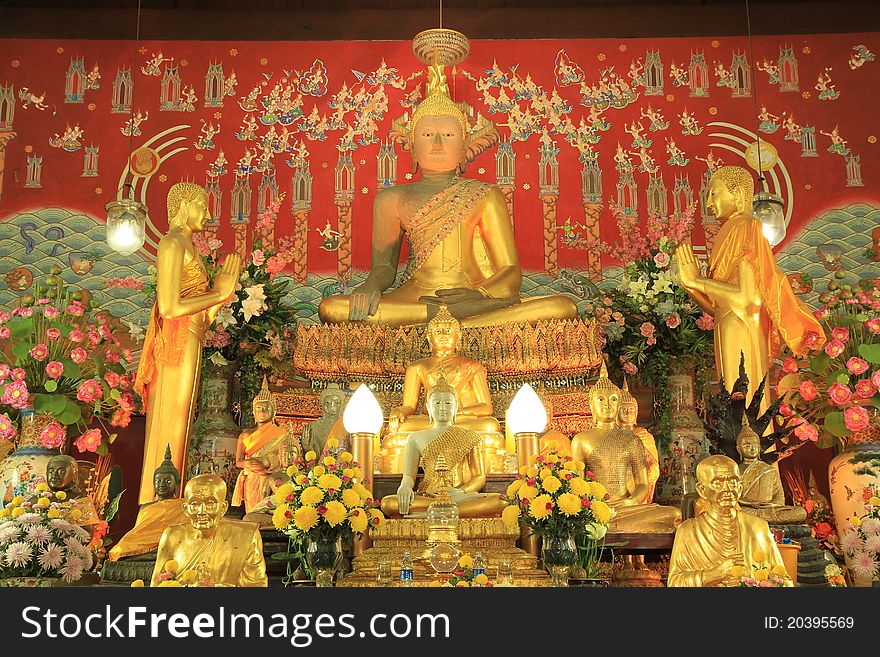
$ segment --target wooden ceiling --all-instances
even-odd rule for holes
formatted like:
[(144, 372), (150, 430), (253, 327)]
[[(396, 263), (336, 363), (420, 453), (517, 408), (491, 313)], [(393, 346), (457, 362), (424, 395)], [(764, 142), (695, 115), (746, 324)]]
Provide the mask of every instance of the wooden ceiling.
[[(142, 0), (141, 39), (254, 40), (410, 39), (416, 32), (437, 25), (439, 0)], [(746, 34), (745, 0), (444, 0), (444, 25), (463, 31), (471, 38), (553, 38), (736, 35)], [(120, 39), (133, 38), (138, 0), (0, 0), (0, 37)], [(798, 0), (750, 0), (753, 34), (767, 34), (880, 31), (880, 3), (875, 0), (829, 0), (813, 2)]]

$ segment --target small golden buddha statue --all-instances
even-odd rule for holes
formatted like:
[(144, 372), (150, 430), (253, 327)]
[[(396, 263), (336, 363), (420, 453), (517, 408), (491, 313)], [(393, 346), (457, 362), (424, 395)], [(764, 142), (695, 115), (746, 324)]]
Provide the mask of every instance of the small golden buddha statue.
[(66, 455), (56, 455), (49, 460), (46, 467), (46, 482), (52, 494), (63, 490), (66, 496), (61, 516), (63, 520), (85, 527), (101, 522), (91, 498), (82, 490), (79, 478), (79, 467), (77, 462), (73, 457)]
[(342, 413), (345, 407), (346, 397), (342, 389), (336, 384), (330, 384), (320, 392), (320, 400), (323, 413), (319, 419), (309, 423), (304, 426), (302, 437), (302, 448), (304, 452), (313, 451), (317, 454), (321, 453), (327, 442), (332, 438), (336, 438), (341, 444), (347, 441), (347, 434), (342, 422)]
[[(203, 231), (210, 217), (207, 193), (196, 183), (180, 182), (170, 188), (167, 199), (169, 230), (158, 244), (156, 298), (146, 333), (134, 389), (141, 395), (146, 413), (146, 433), (142, 473), (153, 473), (161, 462), (164, 448), (170, 442), (173, 461), (180, 472), (184, 472), (201, 365), (201, 353), (205, 335), (223, 304), (234, 294), (240, 271), (240, 257), (234, 253), (229, 255), (215, 277), (213, 287), (192, 240), (193, 233)], [(148, 477), (142, 477), (138, 501), (143, 504), (153, 500), (153, 485)]]
[[(389, 517), (425, 512), (435, 497), (435, 489), (444, 486), (449, 497), (457, 507), (460, 517), (480, 517), (499, 516), (505, 505), (498, 495), (479, 493), (486, 481), (484, 460), (480, 434), (454, 425), (457, 408), (456, 390), (442, 378), (428, 391), (427, 408), (433, 424), (429, 428), (409, 434), (405, 448), (403, 476), (396, 495), (383, 497), (380, 508)], [(419, 466), (423, 469), (424, 475), (417, 490), (413, 490)], [(438, 461), (444, 473), (438, 472)]]
[[(749, 574), (754, 566), (783, 567), (783, 562), (767, 522), (751, 514), (738, 512), (737, 505), (742, 489), (742, 484), (736, 462), (724, 455), (712, 455), (700, 461), (696, 467), (697, 491), (701, 498), (706, 501), (708, 510), (702, 515), (683, 522), (676, 531), (668, 575), (668, 587), (736, 586), (738, 582), (733, 570), (736, 565)], [(788, 579), (786, 586), (794, 586)]]
[(642, 442), (647, 454), (649, 492), (646, 501), (652, 503), (656, 484), (660, 474), (658, 449), (653, 435), (644, 428), (636, 425), (638, 414), (638, 402), (629, 390), (626, 378), (624, 378), (624, 384), (621, 392), (618, 415), (618, 425), (622, 428), (634, 432)]
[(743, 511), (757, 516), (772, 524), (799, 524), (806, 520), (806, 511), (801, 506), (786, 506), (783, 486), (777, 468), (760, 460), (761, 448), (760, 438), (750, 426), (747, 418), (744, 413), (742, 429), (736, 440), (736, 447), (741, 459), (739, 466), (741, 475), (742, 491), (739, 501)]
[[(254, 399), (252, 405), (256, 426), (241, 433), (236, 446), (236, 466), (240, 468), (233, 492), (232, 506), (240, 506), (243, 502), (248, 513), (271, 493), (270, 486), (271, 478), (279, 473), (284, 473), (288, 465), (300, 455), (298, 446), (294, 444), (292, 450), (288, 431), (275, 423), (276, 408), (273, 394), (269, 390), (266, 377), (264, 377), (261, 389)], [(290, 460), (282, 462), (282, 457)]]
[(168, 446), (165, 453), (165, 458), (153, 474), (153, 482), (156, 501), (143, 505), (138, 513), (135, 526), (120, 539), (109, 551), (109, 557), (111, 561), (148, 554), (157, 550), (162, 535), (165, 529), (171, 525), (186, 522), (187, 518), (184, 512), (184, 499), (177, 497), (180, 490), (180, 474), (172, 461), (170, 447)]
[[(770, 354), (774, 351), (771, 343), (780, 337), (798, 355), (804, 355), (811, 347), (803, 341), (808, 332), (816, 333), (816, 347), (824, 341), (822, 328), (806, 306), (795, 295), (787, 278), (778, 267), (771, 247), (764, 235), (761, 222), (750, 213), (755, 184), (750, 172), (740, 167), (724, 166), (715, 171), (710, 180), (708, 192), (708, 209), (722, 224), (712, 248), (707, 277), (700, 276), (700, 267), (689, 244), (680, 245), (676, 253), (680, 282), (695, 302), (715, 319), (715, 353), (717, 370), (730, 391), (738, 376), (742, 353), (749, 382), (748, 403), (769, 369)], [(762, 412), (769, 406), (771, 397), (765, 394), (761, 406)]]
[(179, 574), (190, 570), (197, 574), (197, 581), (217, 585), (239, 587), (266, 587), (268, 583), (260, 533), (256, 523), (223, 519), (228, 507), (225, 482), (216, 474), (201, 474), (187, 481), (184, 494), (186, 515), (189, 522), (170, 526), (164, 531), (159, 544), (151, 585), (156, 587), (158, 578), (168, 560), (177, 561)]
[(416, 414), (421, 393), (434, 387), (441, 376), (455, 389), (459, 407), (455, 420), (456, 426), (483, 434), (485, 455), (489, 472), (503, 472), (504, 440), (499, 423), (493, 416), (493, 408), (485, 367), (478, 362), (457, 353), (462, 337), (460, 322), (449, 313), (447, 306), (441, 306), (437, 315), (427, 325), (427, 336), (433, 355), (410, 363), (407, 367), (404, 378), (402, 404), (389, 413), (389, 434), (386, 438), (385, 454), (392, 452), (395, 446), (405, 446), (407, 434), (431, 427), (431, 419), (426, 415)]
[(572, 441), (572, 455), (575, 460), (583, 462), (589, 470), (593, 472), (597, 481), (603, 484), (611, 497), (608, 503), (618, 513), (609, 526), (610, 532), (638, 533), (671, 533), (680, 519), (680, 509), (647, 503), (650, 490), (648, 475), (648, 456), (641, 440), (633, 431), (617, 426), (621, 391), (608, 377), (606, 367), (603, 363), (599, 379), (589, 391), (590, 408), (595, 424), (594, 428), (577, 434)]
[[(465, 328), (552, 319), (572, 319), (578, 316), (575, 303), (565, 296), (548, 296), (526, 300), (519, 298), (522, 276), (512, 226), (504, 196), (497, 186), (459, 176), (471, 159), (497, 142), (498, 134), (491, 122), (481, 117), (472, 127), (467, 106), (451, 100), (443, 65), (431, 65), (424, 99), (416, 108), (411, 119), (395, 120), (391, 137), (403, 142), (404, 150), (410, 150), (422, 173), (420, 179), (381, 190), (374, 201), (372, 232), (372, 267), (367, 279), (348, 296), (331, 295), (320, 302), (319, 315), (324, 323), (362, 322), (381, 323), (397, 326), (425, 325), (444, 304)], [(397, 277), (399, 255), (404, 234), (409, 242), (409, 261), (400, 286), (388, 292)]]

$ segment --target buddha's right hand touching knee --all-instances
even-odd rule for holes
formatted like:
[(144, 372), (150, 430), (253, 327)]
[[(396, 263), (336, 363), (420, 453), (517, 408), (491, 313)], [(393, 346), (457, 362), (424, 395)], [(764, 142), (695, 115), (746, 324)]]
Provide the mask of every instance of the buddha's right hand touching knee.
[(369, 282), (365, 282), (355, 288), (349, 297), (349, 313), (348, 317), (350, 321), (363, 321), (369, 316), (375, 314), (378, 309), (381, 296), (381, 292), (378, 287)]

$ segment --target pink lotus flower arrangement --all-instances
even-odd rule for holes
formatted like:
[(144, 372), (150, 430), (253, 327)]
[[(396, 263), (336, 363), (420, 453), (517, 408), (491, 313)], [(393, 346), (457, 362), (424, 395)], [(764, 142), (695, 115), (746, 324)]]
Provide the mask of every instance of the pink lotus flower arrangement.
[[(35, 283), (35, 294), (24, 297), (19, 308), (0, 312), (0, 327), (4, 336), (0, 341), (0, 439), (12, 440), (16, 435), (15, 425), (19, 411), (32, 406), (35, 412), (51, 416), (51, 421), (40, 433), (39, 442), (49, 450), (62, 446), (68, 437), (80, 450), (107, 454), (107, 446), (116, 436), (105, 426), (126, 427), (135, 408), (131, 375), (126, 373), (126, 365), (132, 362), (132, 355), (123, 348), (106, 315), (95, 313), (79, 300), (79, 295), (70, 293), (54, 272), (44, 284)], [(96, 421), (101, 428), (90, 427)]]
[[(804, 439), (816, 441), (821, 447), (831, 446), (855, 433), (868, 429), (877, 419), (877, 410), (880, 406), (880, 293), (871, 282), (861, 281), (856, 285), (839, 285), (847, 274), (838, 272), (829, 284), (829, 292), (820, 296), (824, 305), (814, 315), (822, 322), (827, 338), (824, 348), (813, 351), (803, 359), (785, 358), (782, 369), (784, 374), (777, 387), (778, 394), (785, 397), (783, 415), (792, 416), (799, 425), (794, 434)], [(808, 335), (808, 340), (819, 342)]]

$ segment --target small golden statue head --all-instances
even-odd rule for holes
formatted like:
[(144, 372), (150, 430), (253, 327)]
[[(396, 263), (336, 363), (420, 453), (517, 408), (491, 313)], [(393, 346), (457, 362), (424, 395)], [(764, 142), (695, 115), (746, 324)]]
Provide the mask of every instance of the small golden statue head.
[(754, 191), (754, 181), (750, 172), (742, 167), (732, 166), (722, 166), (715, 171), (710, 179), (707, 204), (710, 210), (717, 219), (725, 219), (736, 213), (746, 214), (750, 213)]
[(179, 228), (189, 227), (194, 233), (204, 230), (206, 224), (211, 218), (208, 209), (208, 197), (205, 189), (196, 183), (188, 182), (178, 182), (170, 188), (167, 198), (167, 205), (169, 228)]
[(178, 495), (180, 483), (180, 474), (173, 462), (170, 444), (167, 444), (163, 462), (155, 469), (153, 477), (154, 492), (158, 500), (163, 500), (175, 498)]
[(188, 481), (184, 491), (185, 504), (184, 511), (195, 529), (204, 530), (214, 529), (228, 510), (228, 505), (226, 501), (227, 487), (225, 482), (217, 474), (199, 474)]
[(322, 418), (337, 418), (341, 416), (345, 405), (345, 394), (338, 384), (330, 383), (320, 392), (320, 400), (322, 408)]
[(76, 461), (73, 457), (66, 455), (55, 455), (48, 462), (46, 468), (46, 482), (52, 492), (63, 491), (69, 494), (73, 491), (78, 491), (78, 465)]
[(261, 388), (253, 401), (252, 407), (255, 421), (259, 424), (264, 424), (274, 419), (276, 410), (274, 396), (269, 389), (268, 384), (267, 377), (264, 376)]
[(608, 376), (606, 364), (602, 362), (600, 373), (600, 377), (590, 389), (589, 394), (590, 409), (595, 419), (606, 422), (616, 422), (618, 413), (621, 393), (620, 388), (613, 383)]
[(750, 460), (757, 459), (761, 452), (760, 436), (751, 428), (747, 415), (743, 413), (742, 428), (736, 439), (736, 448), (741, 458)]
[(619, 420), (621, 425), (628, 428), (635, 426), (637, 420), (638, 410), (638, 403), (636, 399), (630, 392), (627, 379), (624, 376), (623, 388), (621, 389), (619, 403)]
[(447, 382), (442, 367), (436, 382), (428, 391), (426, 397), (426, 409), (429, 416), (434, 422), (447, 423), (451, 423), (456, 416), (458, 403), (456, 390)]
[(455, 352), (460, 344), (461, 338), (461, 325), (458, 319), (450, 314), (446, 305), (442, 305), (436, 315), (430, 321), (427, 325), (427, 338), (432, 349), (436, 353), (441, 353), (446, 354)]
[(697, 464), (696, 471), (697, 484), (696, 489), (701, 498), (707, 501), (710, 509), (731, 510), (735, 508), (742, 491), (742, 484), (737, 463), (732, 459), (723, 455), (713, 455), (703, 459)]

